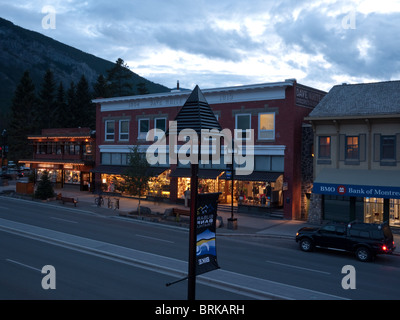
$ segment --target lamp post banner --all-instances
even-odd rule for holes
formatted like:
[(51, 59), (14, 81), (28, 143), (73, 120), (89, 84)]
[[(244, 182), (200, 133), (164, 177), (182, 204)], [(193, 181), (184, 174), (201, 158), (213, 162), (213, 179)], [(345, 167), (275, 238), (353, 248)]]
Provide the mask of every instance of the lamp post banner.
[(209, 193), (205, 194), (198, 194), (196, 214), (197, 216), (197, 228), (196, 259), (196, 275), (198, 275), (220, 268), (217, 263), (216, 250), (216, 228), (217, 204), (220, 193)]

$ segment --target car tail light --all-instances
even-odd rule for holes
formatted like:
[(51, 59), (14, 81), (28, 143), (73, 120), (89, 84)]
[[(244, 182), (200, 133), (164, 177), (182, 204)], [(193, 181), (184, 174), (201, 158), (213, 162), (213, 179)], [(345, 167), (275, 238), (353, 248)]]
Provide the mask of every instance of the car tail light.
[(387, 246), (385, 245), (383, 245), (382, 248), (383, 251), (387, 251)]

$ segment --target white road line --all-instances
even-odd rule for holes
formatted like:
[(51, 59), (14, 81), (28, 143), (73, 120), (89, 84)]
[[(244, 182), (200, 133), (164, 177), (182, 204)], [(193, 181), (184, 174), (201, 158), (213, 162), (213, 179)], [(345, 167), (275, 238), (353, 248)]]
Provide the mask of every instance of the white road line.
[(272, 264), (280, 265), (284, 266), (298, 269), (303, 270), (314, 272), (330, 275), (331, 273), (323, 271), (307, 268), (291, 265), (277, 262), (268, 260), (265, 261)]
[(148, 239), (160, 241), (170, 243), (174, 243), (173, 241), (165, 240), (153, 237), (147, 236), (136, 234), (137, 237), (140, 237)]
[(69, 220), (56, 217), (49, 217), (52, 219), (59, 220), (64, 222), (75, 223), (77, 224), (79, 222), (75, 221)]
[(8, 259), (6, 259), (6, 261), (16, 264), (17, 264), (24, 267), (37, 271), (41, 272), (42, 270), (22, 263), (14, 260)]

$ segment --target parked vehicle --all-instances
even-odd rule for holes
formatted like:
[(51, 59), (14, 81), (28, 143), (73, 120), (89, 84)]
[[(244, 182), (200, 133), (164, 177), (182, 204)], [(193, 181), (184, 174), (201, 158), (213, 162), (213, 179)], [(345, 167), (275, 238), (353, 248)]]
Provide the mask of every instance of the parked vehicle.
[(347, 224), (341, 223), (330, 222), (321, 227), (314, 228), (308, 227), (301, 228), (296, 234), (295, 240), (300, 244), (300, 249), (307, 252), (312, 251), (316, 247), (345, 251), (355, 253), (357, 259), (361, 261), (369, 261), (374, 258), (377, 254), (391, 254), (395, 249), (395, 245), (393, 239), (393, 235), (388, 224), (374, 224), (355, 222), (351, 222)]

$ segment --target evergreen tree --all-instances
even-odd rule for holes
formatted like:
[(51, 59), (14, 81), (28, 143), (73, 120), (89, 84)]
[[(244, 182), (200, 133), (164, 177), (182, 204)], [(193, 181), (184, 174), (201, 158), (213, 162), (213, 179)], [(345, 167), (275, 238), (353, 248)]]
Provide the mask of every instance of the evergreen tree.
[(76, 124), (76, 115), (78, 115), (78, 112), (76, 100), (76, 90), (75, 85), (72, 81), (67, 91), (66, 102), (66, 108), (65, 113), (61, 115), (64, 119), (63, 127), (67, 128), (71, 128), (76, 127), (75, 122)]
[(143, 82), (137, 84), (137, 89), (140, 95), (148, 94), (149, 92), (149, 90), (147, 88), (145, 83)]
[(128, 66), (122, 58), (118, 58), (113, 68), (107, 70), (108, 75), (107, 78), (108, 85), (110, 92), (110, 97), (123, 96), (134, 95), (133, 87), (132, 83), (133, 73), (129, 70)]
[(91, 101), (91, 97), (89, 89), (89, 85), (84, 75), (82, 75), (76, 89), (76, 101), (77, 109), (79, 113), (75, 115), (76, 119), (75, 126), (79, 127), (89, 127), (93, 129), (95, 128), (95, 105)]
[(37, 190), (35, 192), (35, 198), (42, 199), (40, 200), (45, 200), (47, 199), (55, 196), (54, 190), (51, 182), (49, 178), (48, 173), (47, 171), (44, 171), (40, 180), (38, 184)]
[(55, 120), (55, 90), (56, 86), (53, 73), (49, 68), (45, 74), (43, 80), (41, 90), (39, 94), (39, 102), (38, 107), (36, 112), (37, 120), (37, 125), (39, 129), (48, 128), (54, 127), (55, 123), (54, 118)]
[(109, 97), (109, 90), (106, 79), (105, 79), (103, 75), (99, 75), (96, 82), (93, 87), (94, 91), (93, 98), (105, 98)]
[(54, 123), (56, 128), (60, 128), (64, 127), (64, 115), (66, 111), (65, 93), (64, 88), (62, 82), (60, 82), (57, 92), (55, 103), (55, 116)]
[(29, 71), (25, 71), (15, 91), (12, 103), (10, 124), (8, 132), (9, 154), (9, 159), (15, 161), (32, 157), (32, 148), (28, 142), (27, 136), (35, 133), (34, 131), (35, 125), (33, 117), (33, 112), (36, 108), (37, 100), (35, 93), (35, 87), (30, 76)]

